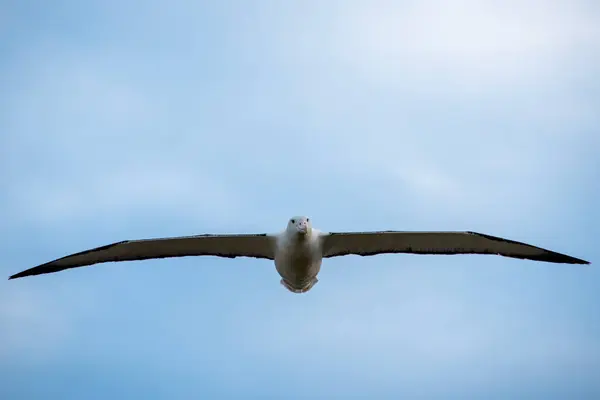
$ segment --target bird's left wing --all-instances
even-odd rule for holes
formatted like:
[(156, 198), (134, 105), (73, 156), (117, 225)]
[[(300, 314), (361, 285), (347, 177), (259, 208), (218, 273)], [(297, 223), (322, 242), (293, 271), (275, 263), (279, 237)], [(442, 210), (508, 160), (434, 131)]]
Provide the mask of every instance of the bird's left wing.
[(231, 258), (240, 257), (250, 257), (268, 259), (274, 259), (274, 236), (266, 234), (225, 234), (223, 235), (204, 235), (123, 241), (69, 255), (47, 263), (34, 267), (11, 276), (9, 280), (26, 276), (58, 272), (66, 269), (108, 262), (126, 261), (191, 256), (215, 256)]
[(382, 231), (378, 232), (362, 232), (328, 233), (323, 235), (323, 257), (333, 257), (351, 254), (367, 256), (385, 253), (440, 254), (495, 254), (515, 258), (558, 263), (583, 264), (589, 264), (589, 262), (563, 254), (515, 241), (473, 232), (415, 232)]

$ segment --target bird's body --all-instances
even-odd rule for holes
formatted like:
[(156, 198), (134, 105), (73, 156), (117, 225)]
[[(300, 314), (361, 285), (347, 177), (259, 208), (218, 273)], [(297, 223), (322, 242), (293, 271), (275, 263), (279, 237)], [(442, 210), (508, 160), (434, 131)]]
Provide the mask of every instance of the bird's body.
[(287, 229), (278, 236), (275, 242), (276, 244), (274, 261), (277, 271), (281, 277), (281, 282), (284, 287), (295, 293), (302, 293), (311, 289), (317, 281), (317, 276), (320, 271), (323, 256), (322, 251), (322, 239), (321, 232), (315, 229), (311, 229), (309, 233), (304, 234), (295, 232), (293, 229)]
[(305, 293), (315, 285), (324, 258), (351, 255), (369, 256), (388, 253), (437, 254), (494, 254), (515, 258), (556, 263), (589, 264), (587, 261), (527, 244), (475, 232), (413, 232), (391, 231), (330, 233), (314, 229), (309, 217), (294, 217), (289, 220), (285, 230), (276, 234), (242, 234), (206, 235), (123, 241), (69, 255), (13, 275), (9, 279), (56, 272), (67, 269), (108, 262), (189, 256), (250, 257), (272, 260), (281, 279), (281, 284), (293, 293)]

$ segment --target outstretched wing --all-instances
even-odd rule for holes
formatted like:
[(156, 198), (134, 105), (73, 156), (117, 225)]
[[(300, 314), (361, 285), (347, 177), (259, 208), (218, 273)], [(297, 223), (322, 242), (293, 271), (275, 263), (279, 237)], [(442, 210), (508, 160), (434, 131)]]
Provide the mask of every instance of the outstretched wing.
[(352, 254), (366, 256), (388, 253), (439, 254), (492, 254), (515, 258), (558, 263), (583, 264), (589, 264), (589, 262), (563, 254), (519, 242), (474, 232), (412, 232), (383, 231), (379, 232), (362, 232), (328, 233), (323, 238), (323, 257), (332, 257)]
[(33, 275), (52, 273), (67, 269), (108, 262), (126, 261), (191, 256), (215, 256), (231, 258), (240, 257), (250, 257), (268, 259), (272, 260), (274, 256), (274, 237), (266, 234), (235, 234), (231, 235), (204, 235), (123, 241), (69, 255), (47, 263), (34, 267), (11, 276), (9, 279), (13, 279)]

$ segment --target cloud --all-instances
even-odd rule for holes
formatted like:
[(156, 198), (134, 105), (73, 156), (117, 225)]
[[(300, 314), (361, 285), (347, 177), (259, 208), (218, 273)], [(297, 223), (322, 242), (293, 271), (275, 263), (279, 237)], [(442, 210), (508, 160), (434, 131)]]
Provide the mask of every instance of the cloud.
[(340, 45), (342, 56), (354, 67), (372, 79), (386, 85), (405, 81), (404, 76), (411, 76), (411, 81), (435, 90), (432, 85), (453, 82), (463, 90), (477, 92), (492, 88), (496, 90), (508, 84), (513, 92), (517, 85), (530, 86), (567, 73), (573, 66), (578, 67), (586, 50), (599, 44), (598, 14), (583, 4), (563, 1), (487, 2), (464, 0), (448, 2), (434, 0), (422, 2), (401, 2), (381, 1), (376, 4), (356, 3), (339, 15), (335, 30), (337, 36), (334, 42)]
[[(197, 205), (205, 210), (204, 219), (219, 209), (219, 218), (258, 211), (260, 200), (254, 198), (252, 187), (278, 195), (269, 183), (299, 175), (288, 145), (293, 141), (296, 152), (312, 159), (301, 168), (309, 176), (334, 176), (350, 185), (357, 176), (370, 184), (386, 185), (393, 194), (390, 203), (399, 198), (414, 199), (414, 208), (443, 196), (449, 204), (482, 209), (501, 203), (520, 215), (529, 215), (544, 196), (553, 196), (555, 173), (570, 174), (568, 167), (589, 144), (587, 131), (573, 128), (573, 123), (593, 126), (597, 119), (592, 102), (571, 90), (564, 76), (527, 73), (530, 63), (558, 70), (571, 53), (580, 55), (595, 45), (594, 14), (558, 1), (540, 11), (534, 1), (512, 9), (499, 4), (461, 1), (450, 6), (443, 2), (399, 4), (385, 1), (367, 6), (357, 1), (343, 8), (321, 5), (312, 13), (289, 6), (272, 8), (259, 4), (252, 12), (265, 27), (261, 30), (237, 13), (220, 16), (230, 24), (240, 22), (240, 30), (218, 40), (236, 52), (242, 66), (259, 56), (247, 53), (247, 46), (261, 39), (262, 73), (252, 69), (252, 79), (240, 80), (225, 70), (213, 76), (215, 83), (188, 83), (190, 91), (181, 90), (191, 76), (170, 76), (171, 90), (163, 82), (167, 75), (157, 74), (151, 86), (144, 81), (152, 75), (143, 63), (149, 55), (139, 52), (128, 55), (115, 42), (94, 55), (71, 46), (63, 48), (47, 44), (30, 52), (26, 70), (29, 84), (17, 92), (10, 115), (21, 134), (10, 136), (13, 157), (33, 148), (34, 141), (49, 150), (27, 171), (13, 166), (7, 170), (22, 171), (13, 193), (12, 204), (30, 207), (32, 217), (40, 213), (56, 218), (117, 208), (130, 212), (142, 203), (189, 212)], [(232, 151), (248, 176), (245, 183), (232, 186), (223, 183), (235, 175), (223, 153)], [(481, 91), (466, 99), (454, 83), (473, 78)], [(139, 65), (140, 74), (121, 73), (108, 59), (118, 54), (127, 71)], [(196, 29), (186, 23), (168, 39), (193, 41), (186, 35)], [(155, 22), (156, 9), (137, 22), (132, 34), (139, 34), (146, 16)], [(541, 84), (523, 91), (513, 78), (522, 83), (533, 80)], [(199, 61), (198, 47), (188, 53), (190, 66)], [(192, 13), (188, 6), (172, 10), (172, 17)], [(46, 60), (43, 68), (32, 67), (33, 54)], [(366, 75), (356, 71), (361, 65), (381, 70)], [(528, 205), (514, 191), (527, 191)], [(418, 79), (418, 75), (433, 79), (434, 85)], [(302, 81), (289, 80), (295, 74), (302, 74)], [(42, 193), (46, 193), (44, 203), (36, 204)], [(339, 85), (350, 78), (356, 85)], [(385, 89), (372, 78), (385, 80)], [(510, 88), (510, 92), (497, 92), (498, 87)], [(304, 24), (305, 18), (312, 18), (315, 24)], [(277, 39), (270, 29), (282, 31)], [(26, 117), (34, 109), (37, 119)], [(484, 144), (486, 151), (473, 151)]]
[[(352, 2), (340, 7), (321, 5), (308, 11), (296, 9), (279, 20), (263, 17), (270, 29), (285, 27), (272, 45), (278, 63), (285, 66), (287, 87), (295, 94), (297, 113), (308, 128), (307, 138), (319, 144), (309, 150), (326, 169), (350, 183), (385, 187), (383, 202), (389, 207), (401, 200), (405, 208), (414, 201), (414, 213), (432, 214), (443, 197), (446, 215), (465, 210), (455, 220), (468, 218), (512, 224), (519, 218), (536, 218), (550, 222), (555, 211), (544, 198), (564, 198), (566, 191), (555, 184), (556, 179), (571, 182), (587, 148), (598, 145), (594, 127), (599, 123), (594, 98), (585, 92), (594, 79), (596, 59), (589, 56), (600, 42), (597, 22), (599, 14), (582, 3), (552, 2), (499, 3), (495, 2), (381, 2), (376, 3)], [(304, 78), (297, 88), (294, 73)], [(488, 216), (490, 208), (495, 210), (494, 216)]]

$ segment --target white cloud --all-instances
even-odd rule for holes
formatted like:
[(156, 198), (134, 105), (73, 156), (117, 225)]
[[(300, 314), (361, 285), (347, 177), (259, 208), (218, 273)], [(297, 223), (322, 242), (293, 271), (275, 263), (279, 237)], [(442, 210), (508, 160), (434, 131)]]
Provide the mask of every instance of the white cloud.
[(520, 219), (550, 224), (556, 211), (546, 198), (564, 199), (566, 191), (557, 182), (572, 183), (585, 149), (599, 144), (593, 140), (595, 126), (598, 122), (596, 99), (585, 94), (586, 82), (594, 78), (598, 60), (594, 51), (600, 44), (600, 15), (594, 7), (578, 2), (533, 0), (524, 2), (458, 1), (395, 2), (391, 1), (347, 2), (342, 6), (324, 5), (306, 10), (296, 9), (297, 18), (285, 17), (285, 26), (273, 45), (288, 73), (302, 77), (300, 88), (295, 89), (298, 113), (312, 130), (305, 135), (319, 145), (308, 148), (328, 170), (358, 187), (375, 183), (386, 188), (381, 194), (393, 214), (396, 204), (413, 207), (415, 214), (451, 213), (457, 218), (511, 224)]
[[(405, 203), (407, 196), (424, 205), (423, 201), (466, 210), (486, 209), (496, 200), (497, 218), (503, 219), (502, 210), (529, 216), (543, 198), (556, 195), (556, 178), (569, 179), (583, 149), (590, 145), (591, 128), (597, 120), (594, 101), (573, 90), (573, 81), (537, 73), (529, 75), (527, 59), (544, 64), (543, 57), (518, 40), (498, 34), (499, 24), (515, 24), (525, 30), (529, 15), (533, 12), (532, 24), (541, 25), (532, 36), (551, 36), (540, 49), (554, 55), (546, 67), (557, 69), (568, 56), (567, 52), (584, 55), (592, 50), (595, 37), (590, 34), (578, 42), (580, 31), (587, 33), (592, 17), (579, 12), (560, 20), (566, 14), (551, 8), (538, 13), (531, 3), (525, 14), (495, 13), (496, 3), (453, 3), (429, 4), (415, 3), (403, 8), (398, 2), (379, 2), (346, 7), (339, 17), (333, 34), (312, 25), (322, 36), (318, 51), (345, 52), (351, 59), (325, 57), (330, 73), (326, 78), (318, 77), (314, 85), (307, 84), (304, 94), (310, 101), (309, 109), (329, 121), (318, 141), (325, 147), (330, 168), (348, 176), (390, 181), (388, 196), (393, 193)], [(462, 19), (478, 21), (487, 26), (490, 19), (493, 36), (491, 42), (485, 32), (467, 36), (461, 34)], [(437, 34), (429, 19), (448, 15), (449, 34)], [(400, 61), (395, 63), (376, 53), (378, 46), (386, 46)], [(301, 49), (295, 59), (318, 59), (318, 53)], [(502, 60), (482, 61), (479, 57), (481, 45), (488, 53)], [(354, 85), (349, 87), (339, 87), (336, 78), (341, 74)], [(462, 84), (475, 84), (475, 92), (466, 98)], [(568, 30), (563, 42), (553, 43), (552, 37), (563, 34), (560, 29)], [(369, 30), (392, 30), (381, 37), (373, 37)], [(419, 35), (434, 30), (428, 42), (422, 43)], [(426, 54), (410, 54), (415, 45)], [(447, 54), (454, 49), (447, 41), (456, 44), (458, 54)], [(360, 75), (349, 72), (357, 67), (364, 69)], [(396, 30), (414, 30), (403, 37)], [(503, 50), (514, 51), (516, 55), (504, 54)]]
[(356, 2), (341, 14), (335, 26), (336, 37), (333, 43), (340, 48), (340, 53), (349, 64), (372, 79), (386, 85), (397, 83), (409, 75), (412, 82), (431, 88), (435, 84), (452, 82), (466, 91), (479, 91), (491, 87), (497, 89), (505, 85), (530, 85), (563, 73), (566, 68), (578, 65), (577, 57), (600, 44), (599, 15), (575, 2), (559, 1), (482, 1), (466, 0), (446, 1), (396, 2), (384, 1), (366, 3)]
[[(563, 68), (570, 54), (583, 53), (595, 42), (594, 14), (562, 2), (553, 2), (546, 8), (534, 2), (507, 5), (491, 2), (426, 2), (402, 3), (381, 1), (376, 3), (354, 2), (333, 11), (323, 5), (322, 15), (286, 13), (283, 25), (270, 13), (267, 26), (277, 30), (284, 39), (261, 43), (261, 56), (277, 54), (300, 62), (291, 72), (303, 73), (302, 84), (282, 91), (280, 80), (264, 87), (258, 84), (227, 89), (236, 96), (200, 94), (173, 103), (202, 102), (198, 107), (185, 106), (201, 115), (178, 112), (177, 107), (156, 96), (162, 91), (132, 76), (120, 75), (108, 56), (84, 54), (43, 52), (44, 68), (27, 67), (31, 83), (17, 96), (12, 113), (20, 132), (12, 137), (15, 155), (42, 143), (49, 152), (42, 157), (46, 165), (36, 165), (43, 173), (21, 179), (22, 185), (15, 186), (13, 204), (28, 205), (32, 217), (38, 218), (36, 210), (54, 219), (118, 207), (126, 212), (142, 204), (180, 209), (187, 215), (201, 197), (197, 210), (207, 210), (204, 217), (242, 214), (241, 210), (253, 209), (248, 194), (224, 183), (221, 167), (236, 162), (235, 168), (252, 171), (253, 181), (263, 172), (274, 182), (301, 172), (287, 155), (291, 139), (315, 161), (302, 167), (316, 176), (323, 171), (351, 182), (357, 177), (389, 183), (387, 199), (414, 198), (414, 205), (461, 204), (461, 209), (486, 208), (493, 202), (527, 216), (540, 200), (555, 190), (554, 175), (574, 170), (565, 166), (575, 163), (583, 132), (571, 126), (594, 120), (594, 105), (561, 88), (569, 82), (558, 79), (559, 89), (536, 69), (542, 64), (554, 71)], [(504, 95), (494, 92), (465, 99), (455, 82), (474, 84), (483, 91), (504, 85)], [(517, 87), (527, 81), (550, 84), (525, 93)], [(314, 69), (303, 69), (308, 59), (330, 72), (314, 76)], [(280, 120), (294, 114), (302, 126), (294, 128)], [(433, 90), (427, 80), (440, 76), (444, 83)], [(140, 59), (122, 58), (130, 70)], [(354, 82), (355, 87), (339, 84), (346, 80)], [(383, 92), (373, 88), (385, 83)], [(531, 76), (530, 66), (535, 65), (535, 76)], [(36, 119), (26, 116), (33, 109)]]

